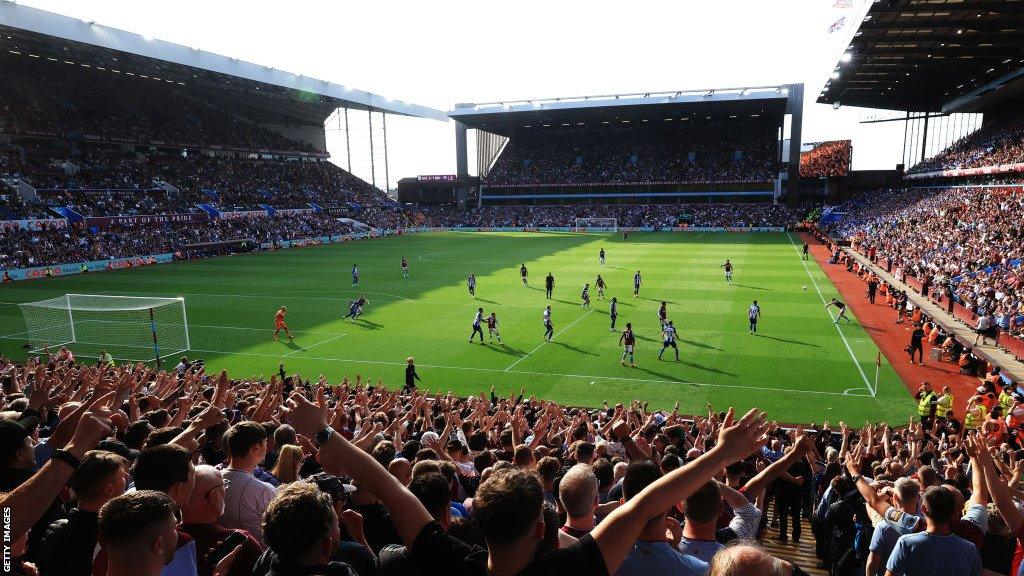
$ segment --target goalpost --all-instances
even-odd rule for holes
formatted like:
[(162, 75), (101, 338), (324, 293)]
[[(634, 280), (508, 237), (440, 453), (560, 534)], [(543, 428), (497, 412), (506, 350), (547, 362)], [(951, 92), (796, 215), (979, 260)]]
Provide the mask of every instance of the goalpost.
[(574, 231), (583, 232), (618, 232), (617, 218), (576, 218), (573, 227)]
[(184, 298), (140, 297), (79, 294), (67, 294), (56, 298), (19, 304), (23, 316), (32, 353), (39, 353), (48, 345), (52, 350), (66, 345), (79, 356), (97, 357), (103, 349), (119, 360), (159, 362), (161, 358), (182, 353), (190, 349)]

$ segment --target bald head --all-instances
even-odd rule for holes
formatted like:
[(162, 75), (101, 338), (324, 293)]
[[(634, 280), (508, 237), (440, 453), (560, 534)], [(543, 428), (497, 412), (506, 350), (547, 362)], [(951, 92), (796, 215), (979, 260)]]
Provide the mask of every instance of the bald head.
[(712, 559), (709, 568), (708, 576), (790, 576), (793, 568), (787, 563), (772, 556), (760, 546), (750, 541), (738, 541), (737, 543), (727, 546), (718, 551)]
[(412, 466), (408, 459), (402, 458), (393, 459), (388, 466), (388, 471), (404, 485), (408, 486), (412, 478)]
[(224, 512), (224, 481), (220, 471), (210, 465), (200, 465), (195, 467), (195, 484), (187, 505), (182, 510), (183, 521), (187, 523), (204, 524), (217, 521)]
[(584, 464), (576, 464), (568, 470), (559, 483), (559, 496), (563, 507), (570, 518), (579, 518), (592, 517), (597, 503), (599, 482), (590, 465)]

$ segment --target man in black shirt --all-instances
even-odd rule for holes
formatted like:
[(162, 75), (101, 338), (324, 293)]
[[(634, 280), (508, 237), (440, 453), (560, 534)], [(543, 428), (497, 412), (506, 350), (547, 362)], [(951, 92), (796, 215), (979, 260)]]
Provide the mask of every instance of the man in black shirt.
[(911, 364), (915, 364), (915, 351), (918, 355), (921, 365), (923, 365), (923, 340), (925, 337), (925, 333), (920, 323), (914, 325), (915, 326), (911, 336), (911, 341), (908, 350), (910, 356)]
[(792, 480), (786, 477), (780, 480), (780, 484), (776, 493), (776, 504), (779, 521), (779, 535), (778, 540), (785, 543), (789, 538), (788, 521), (792, 518), (792, 537), (794, 542), (799, 542), (801, 537), (801, 527), (800, 518), (802, 497), (805, 490), (809, 488), (811, 480), (811, 470), (805, 459), (801, 459), (788, 468), (787, 473)]
[(547, 299), (551, 299), (554, 285), (554, 278), (550, 271), (549, 272), (545, 279), (545, 283), (546, 297)]
[[(466, 574), (613, 574), (618, 570), (647, 523), (696, 490), (727, 465), (747, 456), (765, 443), (768, 427), (761, 412), (753, 409), (737, 422), (730, 408), (716, 443), (706, 452), (688, 464), (665, 475), (609, 515), (591, 532), (569, 547), (538, 555), (537, 551), (544, 539), (543, 490), (536, 475), (516, 469), (500, 470), (480, 485), (475, 495), (473, 516), (487, 542), (487, 550), (469, 546), (446, 533), (418, 499), (370, 455), (356, 447), (328, 426), (325, 413), (299, 393), (294, 393), (287, 402), (286, 419), (300, 433), (316, 439), (323, 465), (343, 467), (360, 485), (373, 486), (375, 494), (386, 506), (403, 541), (410, 550), (415, 563), (423, 573)], [(627, 424), (620, 420), (612, 431), (630, 449), (634, 449)]]
[(415, 369), (414, 358), (411, 356), (407, 358), (407, 365), (405, 373), (405, 386), (402, 393), (409, 393), (417, 388), (415, 382), (420, 379)]
[(875, 303), (876, 295), (879, 284), (877, 277), (876, 278), (873, 274), (867, 283), (867, 296), (870, 303), (873, 304)]
[(67, 518), (56, 521), (47, 529), (42, 541), (42, 551), (38, 560), (39, 568), (48, 576), (74, 576), (90, 573), (97, 540), (99, 509), (108, 501), (124, 492), (128, 480), (127, 461), (122, 457), (108, 451), (95, 450), (88, 452), (69, 480), (69, 486), (77, 497), (78, 506), (71, 511)]

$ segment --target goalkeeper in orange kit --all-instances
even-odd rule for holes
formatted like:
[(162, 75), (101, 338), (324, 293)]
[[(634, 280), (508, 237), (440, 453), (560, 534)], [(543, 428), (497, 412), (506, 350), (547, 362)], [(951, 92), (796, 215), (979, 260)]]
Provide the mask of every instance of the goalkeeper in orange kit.
[(273, 337), (274, 340), (278, 340), (278, 335), (281, 330), (283, 330), (289, 339), (293, 339), (293, 335), (290, 332), (285, 321), (285, 316), (287, 311), (285, 306), (283, 306), (275, 313), (275, 329)]

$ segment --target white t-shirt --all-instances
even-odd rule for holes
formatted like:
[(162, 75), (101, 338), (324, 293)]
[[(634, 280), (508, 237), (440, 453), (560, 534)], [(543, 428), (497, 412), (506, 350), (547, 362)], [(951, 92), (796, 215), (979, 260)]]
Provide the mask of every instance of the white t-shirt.
[(259, 480), (251, 473), (229, 467), (222, 470), (222, 477), (230, 481), (225, 494), (225, 511), (219, 522), (227, 528), (247, 530), (258, 540), (263, 544), (262, 521), (262, 516), (272, 498), (276, 495), (276, 488), (270, 484)]

